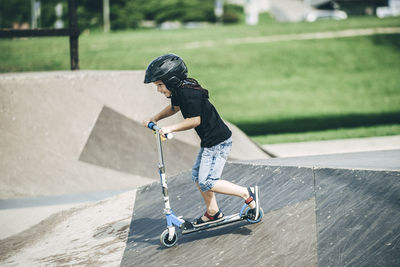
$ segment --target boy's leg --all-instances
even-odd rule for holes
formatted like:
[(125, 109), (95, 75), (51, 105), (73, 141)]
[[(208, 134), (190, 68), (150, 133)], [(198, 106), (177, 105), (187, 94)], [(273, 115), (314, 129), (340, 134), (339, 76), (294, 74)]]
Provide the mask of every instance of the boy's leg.
[[(214, 186), (210, 191), (223, 194), (235, 196), (243, 198), (245, 200), (249, 198), (250, 196), (248, 191), (247, 188), (237, 185), (225, 180), (220, 180), (216, 181)], [(256, 206), (253, 200), (250, 204), (249, 202), (249, 207), (252, 209), (256, 207)]]
[[(203, 154), (204, 149), (202, 147), (199, 152), (195, 162), (192, 169), (192, 179), (196, 184), (203, 198), (206, 205), (206, 210), (208, 214), (212, 215), (212, 216), (216, 214), (219, 210), (216, 200), (215, 195), (212, 191), (207, 191), (203, 192), (200, 187), (199, 184), (199, 174), (201, 161)], [(201, 218), (203, 221), (207, 221), (208, 219), (207, 217), (203, 216)]]
[[(219, 210), (216, 200), (214, 192), (224, 194), (241, 197), (246, 201), (250, 198), (250, 194), (247, 188), (232, 183), (224, 180), (220, 180), (221, 175), (230, 150), (232, 145), (231, 137), (229, 139), (212, 148), (203, 148), (196, 161), (196, 171), (197, 179), (194, 179), (198, 186), (207, 207), (207, 213), (212, 216), (216, 214)], [(251, 209), (256, 209), (256, 202), (251, 199), (248, 204)], [(208, 221), (207, 217), (203, 216), (201, 220)]]
[[(200, 188), (198, 184), (197, 185), (206, 205), (207, 209), (207, 213), (212, 216), (214, 216), (219, 210), (219, 209), (214, 192), (211, 191), (211, 190), (203, 192)], [(208, 217), (202, 216), (202, 220), (204, 221), (208, 221), (210, 219), (206, 218)], [(223, 216), (224, 215), (220, 214), (219, 218)]]

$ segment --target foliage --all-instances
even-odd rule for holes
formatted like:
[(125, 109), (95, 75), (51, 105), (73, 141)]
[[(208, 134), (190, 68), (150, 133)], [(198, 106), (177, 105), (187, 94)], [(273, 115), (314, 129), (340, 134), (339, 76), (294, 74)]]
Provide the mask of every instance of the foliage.
[[(78, 24), (80, 29), (83, 30), (87, 28), (94, 28), (98, 27), (102, 25), (102, 3), (103, 1), (84, 0), (80, 0), (78, 1), (77, 2), (77, 8)], [(99, 2), (101, 3), (99, 6)]]
[(243, 7), (237, 5), (229, 4), (225, 4), (224, 7), (223, 22), (226, 23), (236, 23), (240, 21), (240, 17), (244, 12)]
[(215, 21), (214, 8), (214, 0), (165, 0), (161, 1), (157, 0), (146, 0), (146, 5), (142, 4), (143, 9), (146, 19), (150, 19), (155, 20), (158, 24), (167, 21), (175, 21), (175, 20), (183, 22), (194, 21), (206, 21), (213, 22)]
[(335, 3), (337, 3), (340, 9), (351, 15), (361, 15), (368, 14), (368, 9), (369, 9), (371, 13), (375, 13), (376, 8), (382, 6), (387, 6), (388, 4), (388, 0), (366, 0), (368, 1), (362, 0), (336, 0)]
[[(142, 20), (153, 20), (159, 23), (167, 21), (179, 21), (183, 22), (196, 21), (200, 21), (215, 22), (214, 6), (215, 0), (114, 0), (110, 0), (110, 17), (112, 29), (122, 29), (137, 28)], [(31, 17), (31, 5), (29, 0), (0, 0), (0, 28), (10, 28), (15, 23), (30, 23)], [(103, 23), (102, 13), (103, 9), (103, 0), (77, 0), (78, 10), (78, 22), (81, 30), (101, 27)], [(57, 3), (63, 3), (63, 15), (64, 25), (68, 25), (68, 9), (67, 0), (35, 0), (41, 2), (41, 17), (38, 23), (39, 27), (53, 27), (56, 18), (54, 9)], [(366, 1), (360, 0), (338, 0), (339, 7), (345, 10), (350, 14), (364, 14), (367, 9), (374, 11), (379, 6), (383, 6), (387, 5), (387, 0), (370, 0)], [(244, 13), (242, 7), (230, 4), (225, 1), (223, 23), (236, 23), (241, 21)]]
[(28, 2), (25, 0), (0, 0), (0, 27), (3, 28), (10, 28), (12, 27), (14, 23), (19, 23), (30, 22), (31, 15), (30, 10), (30, 5), (26, 3)]
[(143, 18), (143, 13), (137, 8), (137, 4), (133, 1), (129, 1), (125, 3), (121, 2), (114, 1), (110, 8), (110, 17), (111, 25), (112, 29), (118, 29), (137, 28), (140, 22)]
[[(157, 0), (110, 0), (110, 19), (112, 29), (122, 29), (137, 28), (143, 19), (150, 20), (154, 20), (158, 23), (169, 21), (179, 21), (183, 22), (194, 21), (202, 21), (215, 22), (216, 20), (214, 13), (214, 0), (165, 0), (161, 1)], [(31, 17), (31, 10), (30, 1), (24, 0), (0, 0), (0, 28), (12, 27), (14, 22), (21, 23), (27, 22), (30, 23)], [(95, 1), (91, 0), (78, 0), (77, 5), (78, 21), (80, 29), (101, 27), (102, 23), (103, 1), (99, 0)], [(63, 3), (63, 16), (64, 24), (68, 26), (68, 6), (66, 0), (41, 0), (41, 15), (39, 23), (39, 27), (52, 27), (56, 19), (55, 12), (55, 5), (60, 2)], [(233, 21), (231, 17), (229, 21)], [(229, 11), (232, 16), (232, 11)]]

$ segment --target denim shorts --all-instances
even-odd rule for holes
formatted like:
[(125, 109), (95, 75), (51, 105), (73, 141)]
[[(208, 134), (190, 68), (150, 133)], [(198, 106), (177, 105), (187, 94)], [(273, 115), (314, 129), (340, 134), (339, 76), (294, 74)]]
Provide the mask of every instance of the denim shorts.
[(221, 176), (225, 163), (227, 159), (232, 146), (232, 138), (230, 137), (224, 141), (212, 147), (202, 147), (199, 152), (196, 160), (193, 166), (192, 171), (192, 180), (199, 184), (201, 191), (205, 192), (213, 188), (216, 182)]

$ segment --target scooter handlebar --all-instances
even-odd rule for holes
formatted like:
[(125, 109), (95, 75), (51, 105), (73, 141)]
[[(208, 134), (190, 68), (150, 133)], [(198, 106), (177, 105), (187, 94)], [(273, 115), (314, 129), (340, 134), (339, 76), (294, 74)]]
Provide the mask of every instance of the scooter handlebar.
[[(153, 130), (157, 132), (158, 132), (162, 129), (153, 122), (149, 122), (147, 126), (148, 128)], [(171, 133), (169, 133), (164, 136), (168, 139), (172, 139), (173, 138), (173, 134)]]

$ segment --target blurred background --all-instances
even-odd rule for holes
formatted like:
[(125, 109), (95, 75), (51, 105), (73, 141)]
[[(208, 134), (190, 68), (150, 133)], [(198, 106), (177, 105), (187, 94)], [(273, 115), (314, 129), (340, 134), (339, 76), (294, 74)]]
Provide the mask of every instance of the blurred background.
[[(189, 76), (196, 78), (210, 92), (212, 101), (225, 119), (235, 124), (260, 145), (293, 142), (396, 135), (400, 135), (400, 0), (344, 0), (340, 1), (308, 0), (99, 0), (81, 0), (77, 2), (78, 25), (81, 33), (79, 39), (79, 62), (81, 70), (144, 70), (152, 59), (164, 53), (176, 53), (184, 59), (189, 69)], [(18, 72), (70, 70), (68, 37), (45, 37), (41, 38), (0, 38), (0, 73)], [(68, 28), (68, 1), (54, 0), (0, 0), (0, 29)]]

